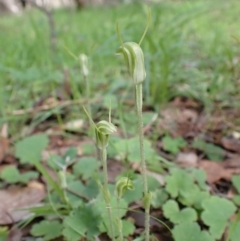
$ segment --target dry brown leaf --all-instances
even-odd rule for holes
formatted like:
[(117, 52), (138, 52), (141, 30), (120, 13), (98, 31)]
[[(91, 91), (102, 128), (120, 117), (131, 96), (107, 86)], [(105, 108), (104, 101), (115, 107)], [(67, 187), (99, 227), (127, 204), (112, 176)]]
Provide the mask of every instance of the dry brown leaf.
[(222, 163), (223, 167), (228, 168), (240, 168), (240, 156), (238, 155), (239, 156), (234, 156), (226, 160)]
[(161, 129), (168, 130), (173, 136), (186, 135), (186, 133), (192, 132), (192, 131), (195, 126), (199, 116), (197, 111), (192, 109), (179, 109), (171, 106), (161, 111), (161, 115), (159, 119), (158, 124)]
[(194, 99), (190, 98), (182, 97), (176, 97), (171, 103), (171, 105), (179, 108), (192, 108), (197, 109), (195, 108), (199, 109), (202, 108), (202, 104), (198, 101)]
[(68, 122), (64, 125), (63, 129), (70, 130), (81, 131), (83, 128), (84, 124), (84, 120), (82, 119), (76, 119), (78, 120), (73, 120)]
[(197, 165), (198, 159), (198, 155), (197, 157), (196, 153), (192, 152), (185, 153), (180, 152), (177, 156), (175, 162), (185, 167), (186, 166), (196, 167)]
[(11, 224), (27, 218), (32, 215), (27, 211), (18, 210), (20, 209), (32, 207), (37, 205), (45, 198), (46, 194), (44, 187), (41, 183), (34, 182), (30, 182), (27, 187), (16, 186), (12, 186), (7, 189), (3, 190), (0, 190), (0, 225), (2, 225)]
[(124, 166), (122, 162), (114, 160), (108, 160), (108, 174), (109, 182), (114, 182), (116, 181), (116, 177), (124, 170)]
[[(138, 212), (130, 211), (127, 213), (127, 217), (132, 219), (133, 220), (135, 225), (140, 227), (144, 227), (145, 223), (145, 216), (144, 212)], [(152, 218), (150, 218), (150, 227), (155, 226), (162, 229), (163, 225), (154, 219)]]
[(234, 151), (238, 153), (240, 153), (240, 140), (235, 139), (231, 138), (232, 139), (228, 138), (225, 137), (221, 139), (221, 143), (225, 149), (232, 151)]
[(13, 227), (10, 231), (8, 235), (8, 237), (6, 241), (18, 241), (22, 240), (23, 233), (22, 232), (20, 229)]
[(4, 123), (1, 128), (0, 132), (0, 136), (6, 138), (8, 138), (8, 124), (6, 123)]
[(9, 143), (8, 139), (1, 137), (0, 138), (0, 163), (1, 163), (4, 157), (7, 152), (9, 147)]
[(209, 184), (215, 183), (221, 179), (230, 180), (231, 180), (232, 175), (236, 173), (240, 173), (240, 169), (230, 169), (224, 168), (222, 164), (217, 162), (205, 160), (203, 160), (199, 162), (199, 168), (203, 169), (206, 172), (207, 176), (207, 180)]

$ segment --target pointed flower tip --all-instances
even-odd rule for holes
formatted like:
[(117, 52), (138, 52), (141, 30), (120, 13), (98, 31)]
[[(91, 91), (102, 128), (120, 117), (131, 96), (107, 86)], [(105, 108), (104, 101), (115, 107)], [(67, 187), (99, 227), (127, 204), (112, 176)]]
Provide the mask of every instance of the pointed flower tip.
[(88, 64), (88, 57), (84, 54), (80, 54), (79, 57), (80, 62), (82, 71), (82, 73), (84, 76), (88, 76), (89, 75)]

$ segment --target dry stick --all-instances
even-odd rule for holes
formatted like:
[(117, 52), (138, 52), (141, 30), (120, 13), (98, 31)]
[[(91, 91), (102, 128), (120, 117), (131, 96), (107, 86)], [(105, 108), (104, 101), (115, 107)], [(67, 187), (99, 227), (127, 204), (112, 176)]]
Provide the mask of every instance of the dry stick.
[(64, 107), (71, 105), (82, 104), (86, 102), (85, 98), (80, 100), (68, 100), (54, 103), (50, 105), (44, 105), (32, 108), (24, 109), (15, 110), (9, 113), (8, 114), (8, 115), (13, 116), (19, 116), (27, 114), (35, 114), (43, 111), (47, 111), (55, 108)]

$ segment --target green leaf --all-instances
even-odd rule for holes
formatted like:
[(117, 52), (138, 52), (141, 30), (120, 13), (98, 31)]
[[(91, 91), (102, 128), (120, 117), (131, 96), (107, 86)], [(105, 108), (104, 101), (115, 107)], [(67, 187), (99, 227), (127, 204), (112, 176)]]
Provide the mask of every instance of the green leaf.
[(202, 190), (207, 190), (206, 179), (206, 172), (202, 170), (198, 169), (192, 169), (191, 171), (191, 175), (194, 180), (196, 180), (197, 183)]
[(127, 190), (123, 196), (123, 198), (128, 204), (141, 199), (143, 195), (142, 186), (142, 178), (139, 176), (137, 179), (133, 180), (134, 189), (132, 190)]
[(229, 233), (229, 240), (232, 241), (239, 241), (240, 233), (240, 222), (234, 222), (230, 225), (228, 235)]
[[(115, 147), (117, 151), (117, 153), (119, 153), (123, 159), (127, 158), (129, 162), (140, 162), (141, 158), (140, 157), (139, 145), (139, 141), (138, 137), (134, 137), (126, 140), (119, 140), (116, 144), (115, 142)], [(152, 162), (160, 160), (156, 152), (152, 147), (152, 146), (151, 142), (145, 139), (144, 140), (144, 147), (145, 157), (147, 162)]]
[(99, 211), (95, 207), (92, 202), (88, 204), (83, 204), (80, 209), (76, 209), (70, 213), (70, 215), (64, 219), (64, 224), (63, 222), (64, 227), (63, 234), (66, 239), (70, 241), (77, 241), (84, 237), (88, 239), (93, 239), (95, 235), (99, 235), (99, 231), (98, 226), (101, 220)]
[(151, 203), (154, 208), (158, 208), (163, 206), (163, 205), (166, 201), (168, 198), (169, 197), (167, 191), (166, 193), (165, 189), (158, 189), (153, 192), (152, 193), (152, 198)]
[(1, 179), (5, 180), (7, 183), (12, 184), (14, 183), (18, 183), (20, 179), (20, 174), (16, 167), (12, 166), (11, 166), (4, 168), (2, 172), (1, 173)]
[(63, 201), (65, 200), (63, 191), (60, 186), (56, 183), (46, 169), (41, 163), (42, 162), (34, 162), (35, 166), (38, 170), (44, 177), (47, 181), (50, 186), (51, 184), (51, 186)]
[(44, 220), (37, 224), (34, 224), (30, 232), (32, 233), (30, 234), (36, 237), (41, 236), (43, 236), (44, 241), (45, 240), (52, 240), (60, 236), (61, 236), (62, 232), (62, 228), (63, 228), (62, 224), (58, 221), (51, 221)]
[(122, 227), (123, 235), (124, 237), (128, 237), (129, 235), (133, 235), (135, 230), (135, 225), (131, 222), (127, 220), (122, 220), (122, 225), (123, 229)]
[(186, 171), (179, 169), (171, 169), (170, 171), (171, 175), (166, 177), (166, 190), (171, 196), (175, 198), (179, 195), (180, 191), (187, 192), (191, 191), (191, 187), (192, 188), (194, 184), (192, 179)]
[(6, 240), (8, 235), (8, 227), (4, 226), (0, 226), (0, 241), (2, 240)]
[[(68, 184), (68, 189), (75, 192), (76, 193), (82, 194), (85, 188), (85, 187), (81, 181), (77, 180), (78, 181), (74, 181)], [(70, 204), (75, 208), (79, 207), (83, 202), (83, 200), (79, 197), (78, 196), (71, 193), (72, 192), (67, 192), (67, 197)]]
[(205, 141), (198, 139), (193, 141), (192, 147), (193, 147), (200, 150), (204, 152), (210, 160), (218, 161), (222, 161), (224, 157), (225, 153), (225, 151), (221, 148), (213, 144), (205, 142)]
[[(108, 213), (107, 210), (106, 205), (103, 199), (99, 196), (95, 204), (102, 216), (103, 221), (100, 223), (99, 227), (101, 232), (107, 232), (109, 236), (111, 236), (110, 227), (110, 221), (108, 217)], [(113, 221), (118, 219), (119, 215), (122, 217), (126, 214), (128, 206), (125, 200), (120, 198), (119, 209), (118, 211), (118, 204), (117, 199), (114, 195), (111, 199), (112, 215), (112, 217)], [(117, 234), (118, 233), (117, 228), (114, 221), (114, 225), (115, 234)]]
[(201, 231), (201, 230), (198, 224), (194, 222), (185, 222), (175, 226), (172, 232), (173, 236), (175, 241), (214, 241), (216, 240), (212, 238), (209, 233), (205, 231)]
[(82, 193), (82, 194), (86, 196), (90, 199), (96, 198), (99, 193), (99, 187), (96, 181), (92, 178), (91, 178), (86, 185)]
[(47, 162), (47, 164), (49, 167), (55, 171), (59, 171), (63, 169), (62, 167), (64, 166), (65, 162), (63, 158), (58, 155), (52, 154), (54, 155), (51, 155)]
[(240, 206), (240, 195), (235, 195), (233, 198), (233, 202), (238, 206)]
[[(155, 178), (151, 176), (147, 176), (148, 188), (150, 192), (154, 191), (159, 188), (160, 188), (160, 182)], [(142, 176), (139, 176), (139, 178), (141, 178), (140, 184), (141, 182), (142, 184)]]
[(82, 150), (84, 155), (92, 155), (92, 153), (96, 152), (96, 149), (94, 144), (83, 144), (82, 146)]
[(63, 159), (65, 160), (65, 164), (67, 164), (74, 159), (77, 155), (77, 148), (73, 147), (72, 147), (68, 149), (64, 155)]
[(181, 190), (180, 192), (179, 201), (184, 205), (189, 206), (193, 206), (197, 209), (202, 209), (202, 202), (206, 199), (208, 199), (210, 195), (209, 192), (205, 191), (201, 191), (199, 187), (195, 184), (190, 188), (192, 189), (188, 190)]
[(185, 140), (181, 137), (175, 138), (173, 138), (168, 135), (164, 137), (163, 138), (162, 140), (163, 144), (163, 148), (167, 151), (173, 154), (177, 154), (179, 152), (180, 148), (182, 148), (186, 146), (187, 144)]
[[(66, 226), (63, 230), (62, 235), (63, 233), (63, 235), (67, 241), (79, 241), (83, 236), (83, 234), (82, 233), (78, 231), (77, 227)], [(67, 220), (67, 223), (68, 221), (71, 226), (71, 221), (69, 220)]]
[(89, 179), (91, 177), (95, 174), (96, 174), (100, 166), (100, 162), (94, 158), (92, 157), (82, 157), (73, 167), (73, 171), (76, 176), (80, 176), (81, 177), (85, 180)]
[(240, 175), (233, 175), (232, 180), (233, 186), (235, 187), (239, 194), (240, 194)]
[(39, 175), (39, 173), (34, 171), (29, 171), (24, 173), (23, 172), (20, 176), (21, 178), (21, 182), (26, 183), (30, 182), (28, 181), (30, 180), (37, 179)]
[(215, 196), (212, 196), (212, 197), (204, 201), (202, 205), (204, 210), (201, 215), (201, 217), (204, 223), (210, 227), (210, 232), (214, 238), (219, 239), (220, 239), (225, 229), (228, 222), (228, 219), (234, 214), (236, 210), (236, 206), (230, 201), (226, 199)]
[(16, 143), (15, 148), (16, 146), (16, 157), (18, 157), (19, 158), (21, 163), (23, 164), (28, 163), (32, 163), (39, 162), (41, 159), (41, 154), (43, 150), (47, 147), (49, 140), (46, 134), (38, 134), (26, 138)]
[(169, 200), (163, 207), (164, 216), (170, 220), (172, 222), (176, 224), (180, 224), (186, 222), (196, 221), (197, 219), (197, 215), (196, 211), (192, 208), (185, 208), (181, 210), (179, 210), (179, 207), (177, 202), (173, 200)]
[(37, 172), (33, 171), (31, 171), (23, 173), (24, 174), (19, 173), (18, 169), (14, 166), (11, 166), (4, 168), (2, 172), (1, 173), (0, 178), (4, 180), (8, 183), (10, 184), (19, 183), (28, 183), (29, 180), (33, 179), (37, 179), (39, 175)]

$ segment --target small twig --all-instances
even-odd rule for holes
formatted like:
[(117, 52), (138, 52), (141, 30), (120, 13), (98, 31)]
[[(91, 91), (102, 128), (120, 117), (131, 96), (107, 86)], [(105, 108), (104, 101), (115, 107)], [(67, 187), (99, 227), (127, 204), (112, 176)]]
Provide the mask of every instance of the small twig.
[[(87, 102), (86, 101), (85, 99), (80, 99), (82, 100), (68, 100), (54, 103), (50, 105), (44, 105), (37, 107), (32, 108), (24, 109), (15, 110), (9, 113), (8, 114), (8, 115), (13, 116), (19, 116), (27, 114), (35, 114), (43, 111), (47, 111), (56, 108), (60, 107), (62, 108), (71, 105), (83, 104)], [(96, 101), (98, 100), (94, 100), (92, 102)]]

